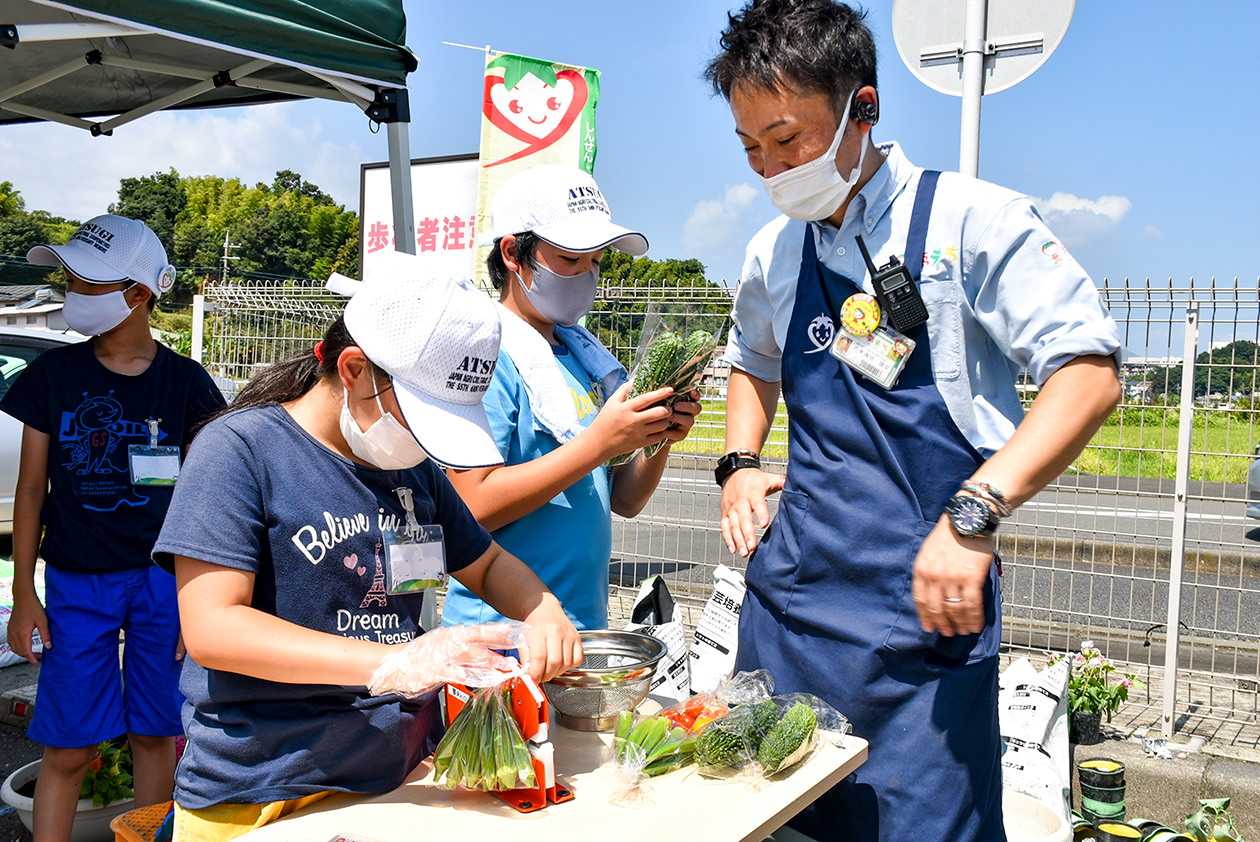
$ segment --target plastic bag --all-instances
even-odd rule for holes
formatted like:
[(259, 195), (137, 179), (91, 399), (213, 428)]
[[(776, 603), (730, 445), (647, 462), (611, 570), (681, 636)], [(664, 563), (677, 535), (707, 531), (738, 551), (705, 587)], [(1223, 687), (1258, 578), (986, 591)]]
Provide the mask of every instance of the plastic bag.
[(647, 800), (647, 780), (688, 766), (693, 762), (696, 740), (709, 724), (725, 717), (733, 711), (731, 706), (769, 698), (774, 686), (768, 670), (759, 670), (754, 672), (743, 672), (722, 682), (714, 691), (698, 695), (649, 716), (637, 716), (630, 710), (619, 715), (611, 747), (604, 765), (616, 779), (610, 801), (624, 805), (637, 805)]
[(517, 622), (500, 622), (477, 625), (443, 626), (424, 633), (386, 655), (378, 665), (367, 685), (371, 695), (399, 694), (408, 697), (417, 697), (437, 689), (448, 682), (475, 687), (496, 686), (522, 669), (515, 658), (506, 657), (493, 650), (517, 650), (521, 656), (521, 663), (528, 664), (527, 625)]
[(720, 681), (714, 690), (696, 694), (687, 700), (665, 709), (661, 714), (689, 733), (697, 733), (712, 721), (726, 716), (733, 706), (753, 703), (772, 697), (774, 688), (773, 680), (769, 672), (764, 670), (746, 671)]
[[(652, 305), (646, 314), (630, 376), (629, 398), (667, 386), (673, 387), (675, 392), (662, 403), (669, 406), (686, 399), (699, 382), (716, 349), (719, 332), (724, 324), (726, 317), (702, 312), (699, 308), (682, 305)], [(651, 458), (666, 444), (662, 441), (643, 447), (644, 456)], [(637, 450), (610, 459), (610, 465), (616, 466), (631, 461)]]
[(709, 724), (696, 740), (694, 748), (695, 760), (701, 774), (711, 777), (744, 777), (754, 785), (768, 777), (782, 772), (808, 757), (825, 739), (839, 746), (850, 729), (847, 719), (824, 701), (810, 694), (796, 693), (772, 697), (737, 706), (724, 717)]
[(460, 783), (467, 787), (487, 791), (534, 787), (537, 781), (529, 748), (510, 710), (509, 684), (474, 689), (434, 752), (434, 781), (445, 779), (446, 789), (453, 789)]

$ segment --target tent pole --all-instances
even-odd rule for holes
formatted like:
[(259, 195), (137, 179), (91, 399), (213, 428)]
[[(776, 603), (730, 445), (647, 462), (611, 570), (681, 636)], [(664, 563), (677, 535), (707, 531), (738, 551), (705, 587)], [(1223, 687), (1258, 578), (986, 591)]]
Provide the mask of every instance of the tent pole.
[(388, 141), (395, 244), (395, 251), (416, 255), (416, 245), (410, 158), (409, 123), (401, 121), (386, 123)]

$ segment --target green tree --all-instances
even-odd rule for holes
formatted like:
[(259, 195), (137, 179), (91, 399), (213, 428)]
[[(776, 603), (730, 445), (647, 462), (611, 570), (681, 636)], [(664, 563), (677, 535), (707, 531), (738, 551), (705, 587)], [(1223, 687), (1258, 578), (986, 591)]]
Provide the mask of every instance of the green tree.
[[(1237, 340), (1218, 348), (1198, 354), (1195, 359), (1195, 397), (1203, 397), (1210, 394), (1220, 394), (1228, 398), (1238, 394), (1249, 400), (1256, 388), (1256, 370), (1260, 362), (1260, 348), (1251, 340)], [(1155, 368), (1143, 378), (1147, 382), (1151, 382), (1153, 391), (1158, 394), (1180, 395), (1183, 374), (1181, 365)]]
[(8, 181), (1, 181), (0, 186), (0, 217), (8, 217), (17, 215), (24, 212), (25, 203), (18, 190)]
[(33, 246), (54, 241), (47, 226), (36, 216), (24, 213), (0, 216), (0, 284), (35, 284), (49, 282), (49, 270), (45, 267), (28, 265), (24, 259), (27, 252)]
[(166, 172), (138, 178), (121, 179), (117, 202), (111, 204), (108, 209), (111, 213), (142, 221), (156, 234), (167, 250), (169, 259), (174, 247), (176, 219), (188, 203), (183, 181), (173, 168)]
[(667, 310), (678, 316), (686, 315), (680, 324), (688, 330), (702, 328), (716, 334), (720, 333), (730, 309), (731, 300), (724, 287), (707, 280), (703, 263), (695, 259), (655, 259), (636, 257), (609, 248), (605, 253), (600, 264), (602, 294), (593, 307), (591, 322), (599, 339), (629, 368), (651, 310)]

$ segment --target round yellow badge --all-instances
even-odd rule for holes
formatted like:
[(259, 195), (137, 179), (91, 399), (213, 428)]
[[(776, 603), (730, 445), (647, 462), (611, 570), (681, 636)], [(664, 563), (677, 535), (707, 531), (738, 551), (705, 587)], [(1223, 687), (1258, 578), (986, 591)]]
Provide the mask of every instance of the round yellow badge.
[(841, 310), (841, 323), (844, 330), (855, 336), (863, 337), (872, 334), (880, 324), (882, 313), (879, 303), (872, 295), (865, 293), (856, 293), (848, 298), (843, 304)]

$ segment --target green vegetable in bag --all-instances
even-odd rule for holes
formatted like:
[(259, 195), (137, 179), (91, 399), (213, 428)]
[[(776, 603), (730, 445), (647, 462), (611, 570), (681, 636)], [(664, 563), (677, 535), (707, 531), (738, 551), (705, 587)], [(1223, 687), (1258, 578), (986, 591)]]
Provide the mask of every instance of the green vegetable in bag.
[[(672, 405), (687, 396), (706, 367), (716, 347), (716, 339), (709, 331), (693, 330), (687, 335), (674, 331), (666, 331), (655, 337), (648, 346), (632, 377), (629, 398), (668, 386), (675, 390), (675, 394), (663, 401), (664, 405)], [(646, 457), (650, 458), (660, 451), (666, 442), (652, 443), (643, 449)], [(615, 466), (629, 461), (635, 454), (629, 453), (614, 458), (610, 463)]]
[(670, 771), (683, 765), (690, 760), (690, 746), (688, 733), (663, 716), (648, 716), (635, 724), (633, 711), (623, 711), (618, 718), (613, 744), (614, 757), (618, 763), (639, 768), (643, 774), (651, 776)]
[(438, 745), (434, 755), (434, 781), (444, 778), (447, 789), (453, 789), (461, 782), (467, 787), (491, 791), (533, 787), (537, 785), (532, 759), (525, 739), (511, 714), (510, 685), (503, 685), (473, 690), (468, 700)]
[(773, 774), (799, 760), (805, 754), (803, 750), (814, 735), (817, 725), (817, 714), (810, 706), (801, 702), (796, 702), (768, 732), (760, 745), (758, 758), (766, 775)]

